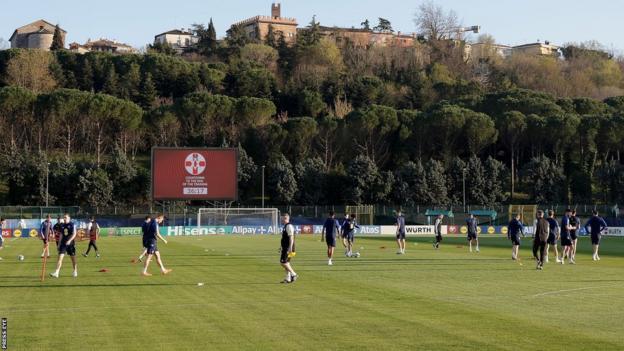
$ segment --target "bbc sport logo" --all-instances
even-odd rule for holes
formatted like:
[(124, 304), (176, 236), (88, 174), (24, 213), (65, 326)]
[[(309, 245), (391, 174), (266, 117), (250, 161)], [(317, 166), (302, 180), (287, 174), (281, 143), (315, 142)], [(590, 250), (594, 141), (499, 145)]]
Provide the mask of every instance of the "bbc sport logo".
[(195, 152), (188, 155), (185, 160), (185, 169), (190, 175), (195, 176), (202, 174), (206, 168), (206, 161), (203, 155)]

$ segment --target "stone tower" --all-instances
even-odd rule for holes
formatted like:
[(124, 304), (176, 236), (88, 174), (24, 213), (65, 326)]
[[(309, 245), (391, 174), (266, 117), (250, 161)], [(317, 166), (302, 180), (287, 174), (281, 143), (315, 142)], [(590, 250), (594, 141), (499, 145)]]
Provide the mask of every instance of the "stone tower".
[(280, 18), (281, 16), (281, 4), (279, 3), (273, 3), (271, 9), (271, 17), (275, 19), (276, 18)]

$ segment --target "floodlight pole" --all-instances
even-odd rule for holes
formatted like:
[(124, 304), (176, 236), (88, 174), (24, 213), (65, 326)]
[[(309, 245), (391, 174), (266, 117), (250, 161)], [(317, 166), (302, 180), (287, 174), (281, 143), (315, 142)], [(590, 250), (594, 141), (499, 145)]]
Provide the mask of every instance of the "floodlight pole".
[(264, 208), (265, 206), (265, 165), (263, 165), (262, 168), (262, 194), (261, 207)]

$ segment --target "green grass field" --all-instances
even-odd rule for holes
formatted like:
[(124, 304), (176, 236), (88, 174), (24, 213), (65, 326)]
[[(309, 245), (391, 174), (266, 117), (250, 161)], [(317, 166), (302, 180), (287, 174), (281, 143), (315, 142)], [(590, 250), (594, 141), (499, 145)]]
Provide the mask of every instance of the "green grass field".
[[(298, 253), (292, 264), (301, 277), (295, 284), (279, 284), (284, 275), (278, 261), (279, 236), (216, 236), (212, 237), (172, 237), (168, 245), (159, 244), (166, 265), (175, 271), (167, 276), (140, 277), (140, 265), (129, 262), (140, 251), (140, 237), (101, 238), (102, 259), (79, 257), (79, 278), (72, 278), (70, 261), (67, 257), (59, 279), (49, 278), (40, 283), (40, 241), (32, 239), (8, 239), (0, 255), (0, 317), (8, 318), (8, 350), (405, 350), (624, 350), (624, 238), (607, 238), (603, 243), (600, 262), (591, 262), (588, 239), (582, 238), (576, 266), (547, 264), (544, 271), (536, 271), (529, 252), (530, 239), (524, 239), (522, 251), (523, 265), (511, 261), (509, 243), (501, 238), (481, 238), (481, 253), (469, 254), (463, 238), (445, 238), (441, 250), (433, 251), (429, 238), (409, 238), (407, 255), (396, 256), (393, 238), (358, 238), (356, 244), (363, 257), (350, 260), (339, 254), (333, 267), (327, 266), (324, 244), (316, 237), (298, 237)], [(81, 253), (86, 247), (86, 241), (77, 244)], [(18, 253), (27, 256), (22, 263), (16, 259)], [(158, 273), (154, 264), (150, 272)]]

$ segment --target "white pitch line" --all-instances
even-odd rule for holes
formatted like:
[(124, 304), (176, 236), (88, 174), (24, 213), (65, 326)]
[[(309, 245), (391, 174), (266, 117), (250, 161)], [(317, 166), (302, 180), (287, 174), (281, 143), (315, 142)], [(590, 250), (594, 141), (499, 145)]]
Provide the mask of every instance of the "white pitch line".
[(595, 286), (593, 287), (587, 287), (571, 289), (567, 289), (552, 291), (545, 292), (533, 295), (533, 298), (537, 297), (544, 296), (561, 293), (579, 291), (593, 289), (610, 287), (612, 286)]

